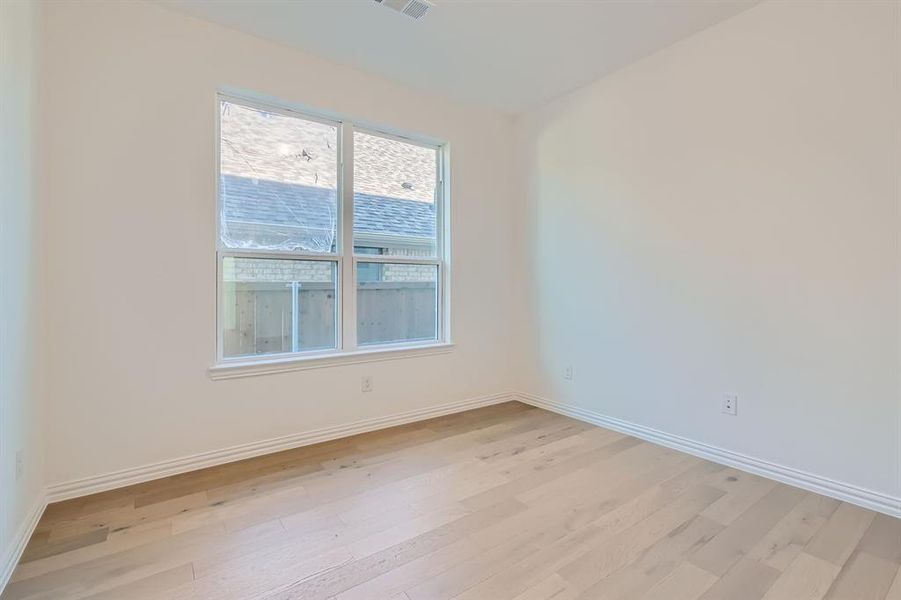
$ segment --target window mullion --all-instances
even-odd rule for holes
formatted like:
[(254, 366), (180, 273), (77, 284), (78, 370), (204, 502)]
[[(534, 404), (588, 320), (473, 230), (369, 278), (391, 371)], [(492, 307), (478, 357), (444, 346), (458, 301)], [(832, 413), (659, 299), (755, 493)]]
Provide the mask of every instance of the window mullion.
[(448, 158), (446, 145), (438, 150), (436, 154), (438, 182), (436, 189), (437, 217), (438, 254), (441, 260), (439, 271), (439, 341), (450, 342), (450, 237), (449, 233), (450, 223), (448, 208), (448, 195), (449, 182), (447, 178)]
[(357, 349), (355, 261), (353, 259), (353, 224), (354, 220), (353, 209), (353, 125), (345, 121), (341, 127), (341, 181), (340, 185), (341, 195), (341, 247), (340, 252), (344, 258), (341, 275), (341, 320), (342, 350), (351, 351)]
[(243, 258), (250, 258), (305, 261), (334, 262), (340, 260), (341, 256), (337, 254), (309, 254), (294, 252), (273, 251), (238, 249), (221, 249), (217, 251), (222, 257)]
[(441, 258), (431, 257), (415, 257), (384, 255), (371, 255), (359, 254), (354, 257), (354, 261), (365, 263), (401, 264), (416, 265), (436, 265), (442, 262)]

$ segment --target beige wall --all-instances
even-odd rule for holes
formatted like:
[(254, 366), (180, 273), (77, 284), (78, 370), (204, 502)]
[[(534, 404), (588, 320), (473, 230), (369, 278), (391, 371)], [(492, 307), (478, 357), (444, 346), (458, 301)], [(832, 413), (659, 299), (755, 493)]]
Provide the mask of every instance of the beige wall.
[[(36, 206), (33, 176), (33, 158), (35, 121), (34, 102), (37, 78), (36, 74), (38, 13), (30, 3), (4, 0), (0, 5), (0, 316), (0, 461), (0, 588), (4, 582), (3, 567), (9, 565), (14, 546), (43, 490), (43, 466), (42, 410), (32, 380), (33, 342), (38, 333), (34, 310), (35, 233), (34, 224)], [(21, 452), (24, 470), (22, 477), (16, 478), (16, 454)]]
[[(509, 390), (514, 387), (506, 340), (511, 327), (505, 308), (512, 301), (510, 275), (498, 266), (512, 261), (510, 215), (514, 199), (506, 189), (514, 165), (507, 151), (513, 123), (500, 114), (448, 103), (359, 72), (144, 3), (46, 3), (42, 72), (49, 86), (42, 98), (42, 169), (49, 180), (44, 195), (47, 256), (43, 271), (50, 294), (44, 369), (53, 375), (48, 389), (48, 484), (54, 484), (197, 453)], [(206, 370), (214, 360), (215, 322), (215, 92), (219, 86), (236, 87), (449, 141), (451, 150), (453, 251), (453, 337), (458, 346), (451, 354), (224, 381), (210, 381)], [(360, 393), (360, 376), (374, 376), (374, 392)]]
[[(767, 2), (655, 54), (558, 101), (523, 120), (531, 217), (521, 241), (531, 250), (527, 297), (534, 299), (525, 321), (534, 335), (521, 346), (535, 349), (522, 372), (528, 392), (885, 494), (899, 496), (899, 417), (899, 272), (899, 166), (901, 162), (901, 38), (897, 2)], [(738, 417), (720, 413), (722, 394), (739, 393)], [(565, 382), (562, 370), (574, 366), (574, 380)]]

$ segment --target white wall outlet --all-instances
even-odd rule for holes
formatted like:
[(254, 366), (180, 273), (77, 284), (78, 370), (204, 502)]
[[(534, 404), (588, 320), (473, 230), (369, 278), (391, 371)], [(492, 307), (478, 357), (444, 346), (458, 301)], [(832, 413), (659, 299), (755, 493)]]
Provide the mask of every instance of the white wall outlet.
[(565, 367), (563, 377), (564, 375), (564, 379), (569, 380), (573, 380), (573, 366), (569, 365)]
[(361, 392), (371, 392), (373, 389), (373, 380), (371, 376), (365, 376), (361, 378)]
[(17, 481), (21, 479), (24, 474), (24, 460), (22, 450), (18, 450), (15, 455), (15, 480)]
[(733, 416), (737, 415), (738, 394), (727, 394), (729, 393), (723, 395), (722, 404), (722, 412)]

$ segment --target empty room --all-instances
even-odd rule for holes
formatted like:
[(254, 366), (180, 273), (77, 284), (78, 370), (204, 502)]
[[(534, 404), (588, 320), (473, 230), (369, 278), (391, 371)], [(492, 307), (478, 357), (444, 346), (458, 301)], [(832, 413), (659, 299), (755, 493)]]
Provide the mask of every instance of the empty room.
[(0, 600), (901, 600), (901, 1), (897, 0), (0, 0)]

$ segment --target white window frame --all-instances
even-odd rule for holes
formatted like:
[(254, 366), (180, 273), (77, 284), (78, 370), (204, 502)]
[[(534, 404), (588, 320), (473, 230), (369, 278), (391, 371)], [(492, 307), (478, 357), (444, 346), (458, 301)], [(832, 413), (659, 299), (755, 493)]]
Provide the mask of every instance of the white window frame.
[[(448, 144), (421, 136), (403, 133), (321, 112), (289, 107), (283, 103), (263, 102), (243, 96), (220, 92), (216, 96), (215, 164), (216, 186), (216, 327), (215, 362), (209, 373), (214, 380), (353, 363), (377, 361), (448, 352), (453, 348), (450, 336), (450, 270), (449, 157)], [(220, 126), (222, 102), (335, 126), (338, 133), (336, 153), (338, 169), (337, 195), (338, 199), (336, 252), (311, 254), (300, 251), (284, 251), (233, 249), (224, 246), (221, 239), (222, 200), (220, 191), (221, 141)], [(223, 262), (225, 258), (262, 258), (328, 262), (336, 264), (336, 349), (277, 353), (255, 356), (225, 357), (223, 343)], [(436, 253), (434, 258), (355, 254), (353, 234), (353, 185), (354, 155), (354, 130), (436, 150)], [(437, 267), (437, 335), (435, 340), (378, 344), (370, 344), (360, 347), (357, 343), (357, 267), (359, 263), (418, 264)]]

